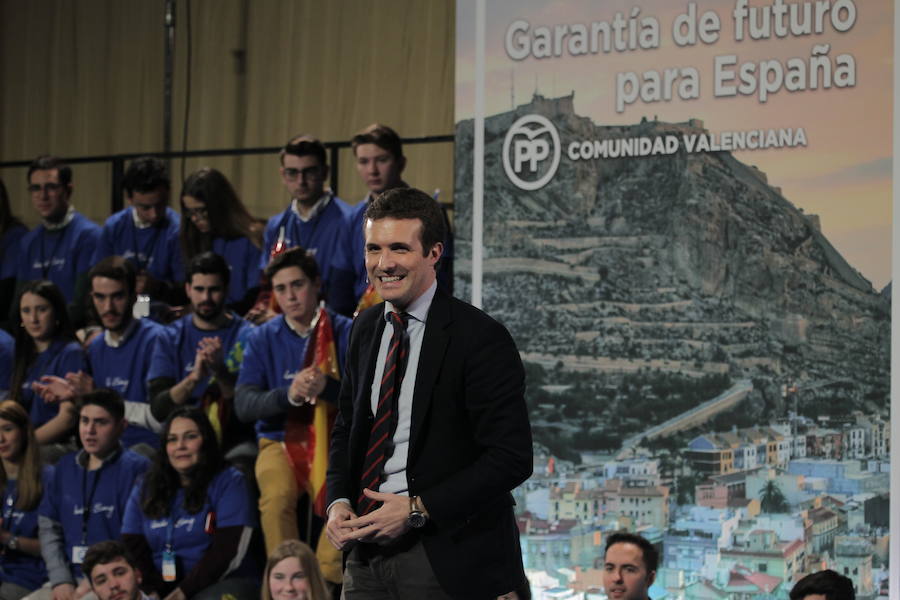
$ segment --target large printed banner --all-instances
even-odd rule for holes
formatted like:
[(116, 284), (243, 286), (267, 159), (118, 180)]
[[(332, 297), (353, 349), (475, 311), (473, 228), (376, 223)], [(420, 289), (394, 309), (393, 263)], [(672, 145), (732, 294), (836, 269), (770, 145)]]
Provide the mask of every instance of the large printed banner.
[(602, 598), (603, 545), (609, 533), (622, 529), (640, 532), (661, 551), (651, 598), (785, 598), (797, 578), (828, 567), (853, 579), (860, 599), (887, 595), (889, 566), (891, 249), (894, 4), (889, 0), (704, 0), (695, 2), (662, 0), (459, 0), (457, 14), (456, 185), (457, 295), (474, 299), (511, 329), (525, 362), (536, 458), (534, 476), (516, 492), (524, 562), (535, 598)]

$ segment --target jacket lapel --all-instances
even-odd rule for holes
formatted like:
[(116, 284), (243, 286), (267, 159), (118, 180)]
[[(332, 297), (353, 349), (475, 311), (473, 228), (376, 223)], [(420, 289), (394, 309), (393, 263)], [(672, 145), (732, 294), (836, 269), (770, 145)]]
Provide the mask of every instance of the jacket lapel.
[(449, 297), (439, 289), (435, 293), (426, 321), (426, 325), (416, 374), (411, 421), (409, 463), (418, 455), (417, 446), (420, 434), (424, 426), (433, 398), (433, 392), (450, 339), (449, 327), (452, 322)]

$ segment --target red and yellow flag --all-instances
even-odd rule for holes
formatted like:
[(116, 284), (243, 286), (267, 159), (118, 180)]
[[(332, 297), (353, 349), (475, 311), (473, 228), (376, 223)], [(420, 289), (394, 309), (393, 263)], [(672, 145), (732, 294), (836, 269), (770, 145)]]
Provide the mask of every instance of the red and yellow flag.
[(379, 303), (383, 300), (370, 282), (365, 291), (361, 297), (354, 313), (354, 318), (366, 309)]
[[(284, 445), (288, 460), (292, 467), (299, 488), (307, 490), (312, 500), (314, 514), (325, 518), (325, 484), (330, 436), (336, 413), (336, 407), (326, 401), (297, 407), (291, 407), (286, 418)], [(320, 307), (317, 321), (308, 342), (303, 368), (313, 365), (328, 377), (339, 380), (340, 374), (331, 320), (324, 308)]]

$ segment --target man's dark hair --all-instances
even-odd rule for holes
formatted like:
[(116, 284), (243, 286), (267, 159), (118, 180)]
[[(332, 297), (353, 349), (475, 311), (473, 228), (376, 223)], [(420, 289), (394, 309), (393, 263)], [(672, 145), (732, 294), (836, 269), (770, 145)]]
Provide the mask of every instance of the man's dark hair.
[(287, 250), (271, 259), (264, 271), (265, 277), (271, 281), (272, 277), (281, 270), (290, 267), (298, 267), (311, 282), (315, 282), (319, 277), (319, 270), (316, 262), (313, 256), (300, 247), (295, 247)]
[(401, 140), (398, 134), (391, 128), (383, 124), (375, 123), (370, 125), (355, 135), (351, 140), (351, 147), (355, 156), (358, 145), (373, 144), (384, 150), (388, 151), (396, 160), (402, 160), (404, 157)]
[(88, 548), (84, 556), (82, 567), (83, 572), (92, 584), (92, 571), (98, 565), (108, 564), (120, 558), (124, 559), (126, 563), (134, 569), (138, 568), (135, 561), (126, 547), (121, 541), (113, 540), (106, 540), (92, 545)]
[(309, 155), (317, 158), (322, 167), (327, 167), (327, 155), (325, 147), (319, 140), (307, 134), (298, 134), (290, 139), (283, 148), (280, 154), (280, 162), (284, 166), (284, 157), (289, 154), (300, 157)]
[(227, 263), (223, 257), (210, 251), (196, 255), (192, 260), (187, 268), (185, 281), (190, 284), (195, 274), (216, 275), (220, 276), (224, 288), (228, 288), (230, 277), (230, 270)]
[(80, 397), (77, 406), (77, 411), (80, 416), (82, 409), (89, 405), (96, 405), (106, 410), (117, 422), (123, 420), (125, 413), (125, 407), (124, 402), (121, 396), (117, 391), (107, 388), (98, 388), (91, 392), (87, 393)]
[(610, 547), (618, 543), (629, 543), (638, 546), (641, 550), (645, 566), (648, 572), (653, 572), (657, 570), (659, 557), (658, 552), (654, 546), (644, 537), (634, 533), (626, 532), (622, 531), (613, 533), (607, 537), (604, 553), (604, 557)]
[(369, 203), (364, 215), (363, 223), (369, 220), (375, 221), (386, 218), (401, 219), (419, 219), (422, 224), (420, 238), (423, 248), (423, 255), (427, 255), (435, 244), (444, 242), (446, 235), (446, 229), (444, 217), (440, 206), (437, 201), (423, 191), (413, 188), (404, 188), (400, 187), (388, 190), (379, 195)]
[(130, 164), (123, 176), (122, 185), (128, 197), (132, 197), (134, 192), (145, 193), (152, 192), (160, 188), (170, 189), (170, 179), (166, 165), (161, 159), (149, 156), (135, 158)]
[(58, 157), (47, 155), (41, 155), (34, 159), (30, 165), (26, 175), (26, 179), (29, 184), (31, 183), (30, 177), (32, 173), (38, 170), (57, 170), (59, 183), (64, 186), (68, 186), (72, 180), (72, 172), (71, 167)]
[(855, 600), (855, 593), (853, 583), (851, 579), (829, 569), (810, 574), (800, 579), (790, 591), (789, 596), (791, 600), (801, 600), (810, 594), (824, 594), (827, 600)]
[(121, 282), (125, 284), (127, 296), (131, 296), (135, 293), (136, 287), (136, 269), (132, 262), (125, 259), (120, 256), (114, 256), (104, 258), (90, 269), (88, 275), (88, 280), (92, 287), (94, 278), (102, 277)]

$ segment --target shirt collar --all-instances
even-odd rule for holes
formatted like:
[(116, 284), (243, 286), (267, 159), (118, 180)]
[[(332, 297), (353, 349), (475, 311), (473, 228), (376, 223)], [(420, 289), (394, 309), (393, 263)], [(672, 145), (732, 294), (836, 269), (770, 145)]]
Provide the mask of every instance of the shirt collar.
[(332, 197), (332, 193), (330, 191), (326, 191), (316, 202), (310, 211), (308, 216), (304, 217), (299, 211), (297, 199), (292, 199), (291, 205), (291, 209), (302, 222), (308, 222), (312, 220), (325, 210), (329, 203)]
[(117, 348), (125, 344), (137, 328), (139, 324), (140, 319), (132, 318), (130, 322), (118, 340), (114, 340), (109, 330), (104, 329), (104, 340), (107, 345), (112, 348)]
[(132, 206), (131, 211), (132, 219), (133, 223), (137, 229), (144, 229), (152, 227), (154, 223), (147, 222), (140, 220), (136, 209)]
[(75, 215), (74, 205), (70, 204), (65, 215), (62, 220), (56, 223), (53, 223), (46, 220), (42, 219), (42, 223), (46, 231), (57, 231), (63, 229), (71, 222)]
[[(321, 311), (317, 308), (314, 316), (307, 330), (303, 332), (293, 326), (290, 320), (286, 316), (282, 315), (285, 324), (293, 333), (302, 338), (307, 338), (315, 328), (319, 320), (321, 313)], [(320, 303), (319, 307), (321, 308), (322, 304)]]
[(406, 311), (398, 311), (391, 302), (385, 302), (385, 310), (384, 317), (386, 321), (389, 321), (391, 312), (405, 312), (413, 318), (423, 323), (426, 321), (427, 315), (436, 292), (437, 284), (436, 280), (431, 283), (428, 289), (412, 302)]
[[(114, 461), (122, 451), (122, 447), (119, 442), (113, 450), (104, 457), (98, 457), (101, 461), (101, 468), (110, 462)], [(84, 449), (80, 449), (76, 456), (76, 462), (82, 467), (86, 469), (89, 461), (89, 455)]]

